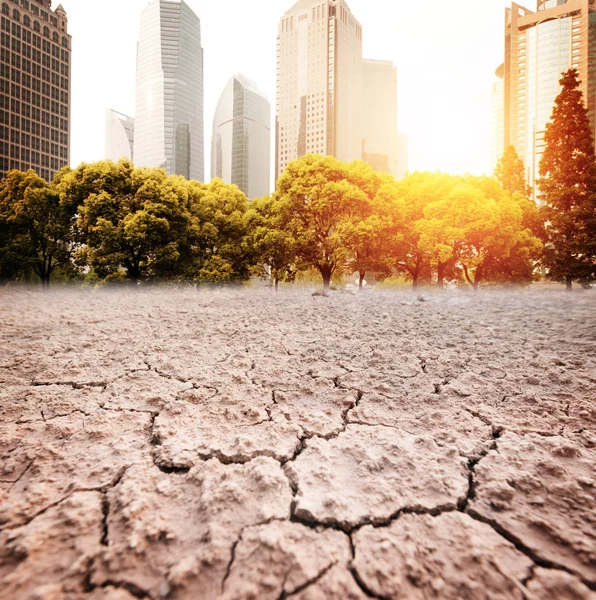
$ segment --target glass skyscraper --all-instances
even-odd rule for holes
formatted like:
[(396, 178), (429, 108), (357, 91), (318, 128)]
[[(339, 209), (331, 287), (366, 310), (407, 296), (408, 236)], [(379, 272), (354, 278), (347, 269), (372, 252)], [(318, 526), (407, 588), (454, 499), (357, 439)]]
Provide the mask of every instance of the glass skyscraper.
[(181, 175), (189, 179), (204, 180), (203, 70), (203, 50), (201, 44), (200, 20), (184, 1), (168, 0), (152, 0), (141, 14), (140, 34), (137, 49), (136, 111), (135, 124), (134, 158), (137, 166), (162, 167), (170, 174)]
[(233, 77), (223, 91), (216, 110), (213, 125), (211, 176), (220, 178), (227, 183), (237, 185), (250, 200), (270, 194), (270, 149), (271, 127), (271, 107), (268, 100), (252, 81), (240, 74)]
[(538, 0), (536, 13), (514, 3), (506, 12), (504, 80), (504, 146), (513, 145), (525, 164), (528, 184), (535, 190), (544, 146), (545, 128), (551, 117), (555, 99), (560, 91), (559, 81), (563, 73), (571, 68), (578, 69), (584, 101), (588, 110), (593, 132), (596, 127), (596, 7), (593, 0)]

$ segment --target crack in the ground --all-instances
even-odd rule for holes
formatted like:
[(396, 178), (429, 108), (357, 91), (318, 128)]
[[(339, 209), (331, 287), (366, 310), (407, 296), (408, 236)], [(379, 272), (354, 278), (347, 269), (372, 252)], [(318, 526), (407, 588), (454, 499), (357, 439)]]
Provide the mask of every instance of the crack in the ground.
[(588, 588), (593, 591), (596, 591), (596, 582), (584, 579), (578, 572), (563, 565), (544, 558), (540, 556), (522, 542), (523, 541), (493, 519), (484, 516), (476, 511), (472, 508), (468, 507), (465, 511), (470, 517), (489, 526), (497, 533), (515, 546), (517, 550), (531, 560), (535, 565), (546, 569), (563, 571), (569, 574), (576, 576)]
[(122, 479), (124, 475), (131, 465), (126, 465), (120, 469), (116, 476), (112, 481), (105, 485), (87, 488), (83, 487), (79, 488), (75, 488), (59, 499), (45, 506), (41, 509), (23, 520), (14, 524), (9, 524), (2, 526), (7, 530), (13, 530), (28, 525), (33, 521), (47, 512), (51, 509), (58, 506), (71, 498), (75, 493), (99, 493), (106, 494), (108, 490), (118, 485)]
[(384, 596), (376, 593), (368, 586), (358, 572), (355, 566), (353, 564), (348, 568), (355, 582), (360, 589), (367, 597), (372, 598), (379, 600), (391, 600), (388, 596)]
[(30, 469), (34, 463), (36, 459), (35, 458), (30, 461), (26, 467), (21, 473), (15, 480), (0, 480), (0, 483), (7, 484), (11, 485), (10, 489), (12, 489), (26, 474)]
[(223, 594), (225, 589), (225, 585), (231, 573), (232, 567), (236, 558), (236, 550), (238, 545), (241, 541), (245, 531), (249, 529), (268, 525), (273, 522), (277, 521), (282, 522), (286, 521), (288, 519), (276, 517), (272, 517), (261, 522), (246, 525), (239, 531), (237, 538), (231, 546), (231, 553), (230, 560), (226, 568), (226, 572), (222, 580), (221, 587), (221, 593)]
[(282, 587), (282, 592), (278, 598), (278, 600), (284, 600), (300, 593), (319, 582), (338, 562), (334, 562), (330, 564), (315, 576), (299, 586), (296, 587), (293, 591), (289, 592), (284, 592), (283, 587), (285, 587), (285, 581)]

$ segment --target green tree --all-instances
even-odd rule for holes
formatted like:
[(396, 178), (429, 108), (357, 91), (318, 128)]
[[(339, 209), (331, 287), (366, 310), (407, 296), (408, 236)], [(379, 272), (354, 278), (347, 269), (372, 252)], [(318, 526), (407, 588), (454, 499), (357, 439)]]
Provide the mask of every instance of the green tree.
[(294, 280), (299, 268), (293, 238), (281, 227), (280, 203), (270, 196), (260, 199), (256, 199), (251, 202), (250, 207), (245, 217), (249, 246), (254, 249), (262, 276), (268, 276), (274, 282), (274, 286), (277, 291), (280, 282), (290, 282)]
[(0, 257), (3, 275), (8, 278), (31, 271), (35, 272), (40, 279), (43, 287), (49, 287), (52, 274), (60, 267), (69, 268), (71, 264), (73, 209), (60, 203), (60, 196), (54, 187), (49, 185), (32, 170), (26, 172), (10, 171), (0, 183)]
[(532, 189), (527, 184), (524, 163), (519, 157), (513, 145), (509, 145), (499, 161), (495, 170), (495, 176), (499, 181), (504, 189), (512, 194), (519, 194), (526, 198), (530, 198), (532, 194)]
[(429, 205), (424, 213), (429, 223), (442, 222), (439, 232), (438, 240), (453, 245), (453, 256), (462, 270), (466, 280), (475, 291), (482, 282), (491, 281), (497, 271), (499, 262), (510, 257), (513, 248), (517, 247), (529, 254), (541, 247), (541, 243), (524, 224), (522, 207), (494, 178), (466, 176), (459, 179), (458, 183), (447, 196)]
[(185, 277), (198, 283), (226, 283), (247, 281), (257, 260), (254, 249), (248, 242), (245, 216), (248, 210), (248, 201), (245, 195), (237, 186), (227, 184), (219, 179), (214, 179), (208, 185), (193, 181), (188, 182), (189, 196), (189, 209), (192, 221), (189, 238), (190, 244), (189, 251), (183, 259)]
[(571, 291), (574, 280), (588, 281), (596, 278), (596, 165), (593, 136), (588, 114), (584, 104), (577, 70), (571, 69), (564, 74), (560, 81), (562, 89), (555, 102), (551, 120), (546, 126), (545, 139), (545, 150), (540, 163), (540, 176), (539, 185), (543, 202), (542, 213), (545, 223), (545, 241), (544, 262), (549, 278), (566, 284), (567, 290)]
[(278, 181), (274, 198), (280, 205), (281, 227), (294, 240), (296, 253), (301, 262), (318, 270), (322, 277), (325, 291), (329, 289), (331, 278), (334, 273), (343, 271), (348, 264), (349, 254), (345, 228), (347, 221), (363, 214), (369, 201), (369, 197), (363, 187), (362, 177), (358, 170), (330, 156), (307, 155), (290, 163)]
[(188, 211), (188, 190), (183, 178), (169, 177), (161, 169), (134, 169), (128, 160), (119, 162), (103, 161), (89, 165), (84, 164), (73, 171), (60, 174), (57, 185), (61, 192), (64, 204), (71, 207), (78, 206), (77, 227), (82, 248), (78, 252), (79, 260), (91, 267), (103, 278), (115, 277), (123, 268), (129, 280), (135, 285), (140, 281), (151, 277), (168, 276), (174, 271), (179, 260), (181, 247), (185, 245), (190, 223), (190, 215)]

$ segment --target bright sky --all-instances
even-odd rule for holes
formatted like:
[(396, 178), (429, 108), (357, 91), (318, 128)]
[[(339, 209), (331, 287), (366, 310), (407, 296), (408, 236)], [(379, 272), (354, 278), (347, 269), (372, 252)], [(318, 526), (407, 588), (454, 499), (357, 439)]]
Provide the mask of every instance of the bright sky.
[[(410, 138), (410, 170), (420, 169), (479, 174), (489, 172), (490, 132), (490, 93), (496, 67), (503, 62), (505, 0), (347, 0), (350, 8), (363, 27), (363, 57), (393, 61), (398, 68), (399, 128)], [(71, 164), (102, 159), (104, 143), (104, 108), (109, 107), (133, 116), (135, 104), (135, 64), (140, 12), (149, 0), (61, 0), (69, 16), (69, 31), (73, 37)], [(206, 175), (210, 170), (210, 145), (213, 115), (219, 96), (230, 77), (239, 71), (254, 80), (269, 97), (274, 112), (277, 25), (282, 14), (294, 4), (294, 0), (185, 0), (201, 19), (205, 66), (205, 127)], [(535, 10), (533, 1), (525, 4)]]

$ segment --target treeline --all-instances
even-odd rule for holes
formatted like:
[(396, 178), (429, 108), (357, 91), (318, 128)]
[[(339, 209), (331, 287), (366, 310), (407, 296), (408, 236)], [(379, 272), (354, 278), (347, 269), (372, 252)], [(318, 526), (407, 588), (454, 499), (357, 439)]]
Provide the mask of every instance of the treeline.
[(570, 286), (574, 280), (588, 285), (596, 276), (596, 162), (589, 120), (578, 89), (577, 72), (569, 71), (562, 80), (563, 88), (546, 133), (547, 146), (541, 165), (542, 209), (537, 207), (525, 182), (524, 166), (512, 147), (507, 149), (493, 178), (416, 172), (399, 182), (361, 162), (343, 163), (332, 157), (309, 155), (289, 164), (271, 196), (249, 202), (240, 190), (215, 178), (209, 185), (167, 174), (161, 169), (134, 168), (129, 161), (84, 164), (73, 170), (65, 168), (48, 185), (33, 172), (12, 171), (0, 183), (0, 278), (4, 281), (27, 279), (33, 272), (46, 287), (54, 277), (84, 279), (92, 282), (129, 281), (133, 283), (157, 281), (204, 283), (243, 282), (258, 274), (276, 282), (294, 280), (301, 271), (318, 270), (327, 289), (334, 275), (359, 273), (361, 283), (371, 271), (378, 280), (397, 274), (408, 276), (415, 287), (424, 282), (442, 286), (447, 282), (466, 283), (476, 290), (482, 284), (529, 284), (539, 271)]

